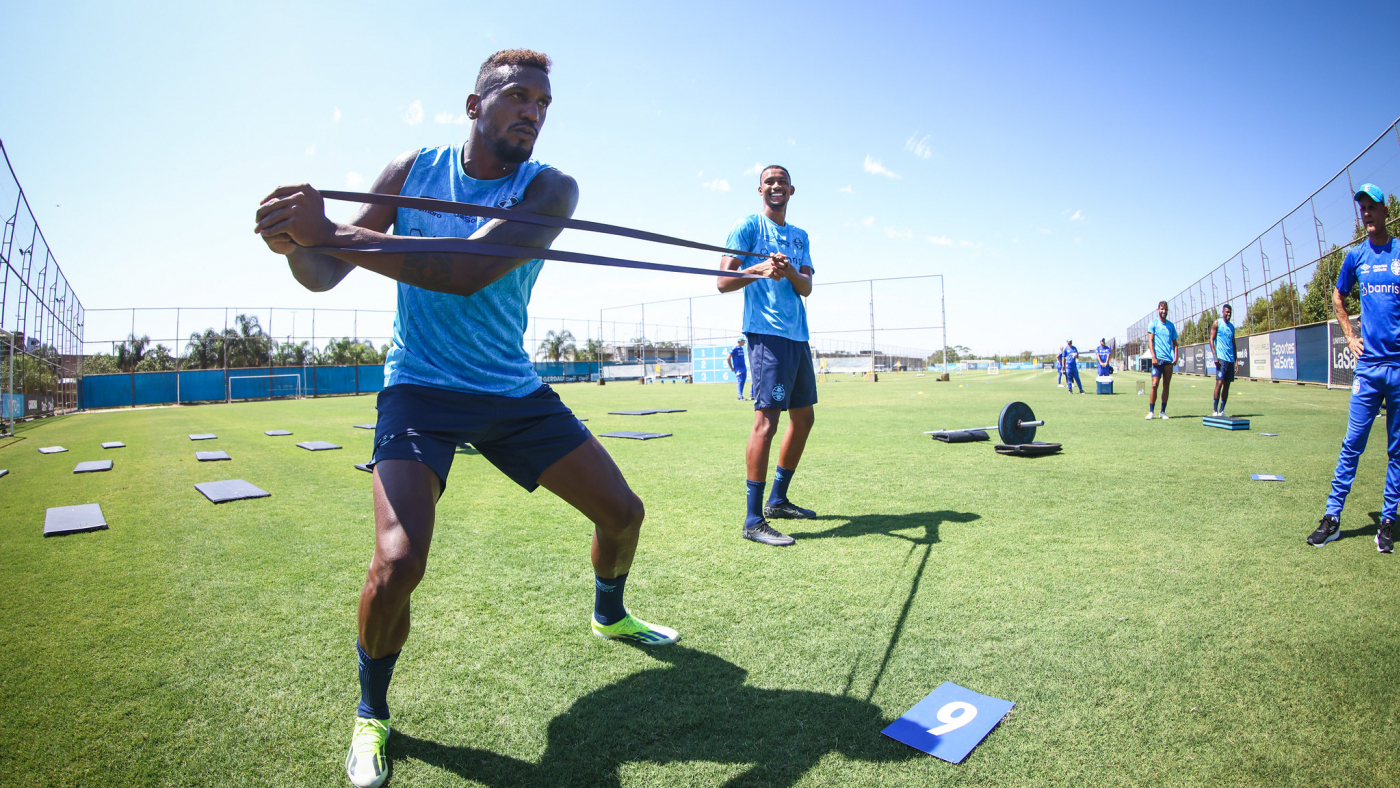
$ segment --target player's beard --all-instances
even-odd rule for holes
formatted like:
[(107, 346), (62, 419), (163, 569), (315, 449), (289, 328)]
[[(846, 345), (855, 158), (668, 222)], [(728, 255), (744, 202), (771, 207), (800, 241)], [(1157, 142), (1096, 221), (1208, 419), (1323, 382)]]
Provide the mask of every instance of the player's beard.
[(504, 134), (490, 134), (488, 137), (494, 154), (503, 162), (509, 164), (519, 164), (528, 160), (533, 152), (533, 138), (523, 144), (515, 144), (510, 142)]

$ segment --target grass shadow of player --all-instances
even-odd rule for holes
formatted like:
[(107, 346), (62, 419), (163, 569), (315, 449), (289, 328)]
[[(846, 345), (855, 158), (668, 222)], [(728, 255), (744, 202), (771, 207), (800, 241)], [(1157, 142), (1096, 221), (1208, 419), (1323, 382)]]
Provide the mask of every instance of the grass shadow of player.
[(878, 734), (890, 722), (875, 704), (848, 696), (801, 690), (759, 688), (746, 683), (747, 670), (717, 656), (679, 645), (646, 652), (665, 665), (648, 668), (583, 696), (548, 724), (546, 750), (536, 763), (476, 748), (438, 743), (395, 732), (389, 742), (389, 757), (416, 759), (493, 788), (516, 786), (620, 786), (620, 770), (627, 764), (654, 765), (695, 762), (741, 765), (745, 768), (723, 784), (727, 786), (792, 786), (829, 753), (839, 753), (849, 759), (871, 762), (896, 762), (914, 758), (916, 752)]
[[(818, 521), (837, 520), (846, 521), (841, 525), (815, 532), (787, 532), (796, 539), (848, 538), (877, 534), (889, 536), (908, 541), (914, 545), (939, 543), (939, 528), (944, 523), (967, 523), (981, 518), (977, 513), (941, 510), (932, 512), (925, 512), (896, 515), (874, 514), (851, 517), (831, 516), (817, 517)], [(911, 535), (902, 532), (923, 528), (923, 535)]]
[(1339, 530), (1338, 539), (1342, 539), (1355, 537), (1374, 536), (1378, 533), (1381, 513), (1373, 511), (1368, 513), (1371, 520), (1371, 524), (1348, 530)]

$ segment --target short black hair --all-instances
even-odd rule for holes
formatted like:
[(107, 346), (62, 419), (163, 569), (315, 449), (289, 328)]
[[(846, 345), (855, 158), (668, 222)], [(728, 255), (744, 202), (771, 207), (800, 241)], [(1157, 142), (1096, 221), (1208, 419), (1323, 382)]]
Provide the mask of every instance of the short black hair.
[(769, 165), (760, 170), (760, 182), (762, 182), (763, 175), (768, 171), (774, 169), (782, 170), (791, 184), (792, 178), (787, 168), (781, 165)]
[(536, 68), (548, 75), (552, 64), (550, 58), (544, 54), (530, 49), (509, 49), (496, 52), (485, 60), (481, 65), (473, 92), (482, 97), (506, 81), (506, 75), (500, 73), (501, 67), (521, 67)]

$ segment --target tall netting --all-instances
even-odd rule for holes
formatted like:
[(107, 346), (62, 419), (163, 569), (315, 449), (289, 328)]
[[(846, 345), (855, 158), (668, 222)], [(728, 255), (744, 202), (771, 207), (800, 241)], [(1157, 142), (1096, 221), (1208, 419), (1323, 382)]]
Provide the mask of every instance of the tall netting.
[(0, 418), (9, 433), (17, 420), (67, 412), (77, 408), (85, 314), (82, 304), (62, 272), (19, 183), (1, 140), (0, 151), (7, 168), (0, 176), (0, 209), (6, 216), (0, 240), (0, 268), (3, 272), (3, 282), (0, 286)]
[[(1400, 230), (1400, 154), (1400, 120), (1396, 121), (1318, 190), (1223, 263), (1168, 301), (1169, 316), (1177, 325), (1182, 345), (1204, 342), (1222, 307), (1229, 302), (1240, 334), (1254, 334), (1332, 319), (1331, 293), (1346, 251), (1365, 237), (1353, 196), (1357, 187), (1371, 181), (1387, 191), (1392, 235)], [(1124, 350), (1130, 356), (1142, 353), (1148, 326), (1156, 316), (1155, 309), (1129, 327)]]

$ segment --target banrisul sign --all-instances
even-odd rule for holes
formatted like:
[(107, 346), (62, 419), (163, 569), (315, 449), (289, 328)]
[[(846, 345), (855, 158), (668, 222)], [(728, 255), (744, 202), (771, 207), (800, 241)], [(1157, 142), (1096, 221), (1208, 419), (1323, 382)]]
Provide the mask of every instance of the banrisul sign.
[[(1350, 350), (1340, 324), (1334, 321), (1329, 326), (1329, 386), (1350, 387), (1354, 378), (1356, 360)], [(1353, 333), (1360, 335), (1359, 318), (1351, 318)]]

